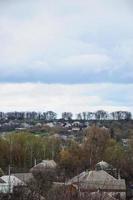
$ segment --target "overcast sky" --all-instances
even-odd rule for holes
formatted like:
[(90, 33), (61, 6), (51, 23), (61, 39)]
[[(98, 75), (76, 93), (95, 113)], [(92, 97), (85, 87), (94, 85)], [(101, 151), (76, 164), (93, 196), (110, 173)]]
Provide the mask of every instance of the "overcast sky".
[(133, 111), (133, 94), (132, 96), (133, 87), (133, 5), (132, 0), (54, 0), (1, 0), (0, 3), (0, 110), (53, 110), (59, 113), (63, 111), (71, 111), (76, 112), (103, 109), (110, 111), (115, 110), (126, 110)]

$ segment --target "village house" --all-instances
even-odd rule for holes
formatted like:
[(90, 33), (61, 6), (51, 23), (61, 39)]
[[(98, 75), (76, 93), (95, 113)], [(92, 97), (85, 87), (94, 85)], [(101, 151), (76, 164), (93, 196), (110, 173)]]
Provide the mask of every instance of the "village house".
[(24, 182), (20, 180), (20, 179), (13, 175), (5, 175), (1, 177), (0, 178), (0, 193), (12, 193), (15, 186), (24, 186)]
[(126, 198), (126, 187), (125, 180), (120, 178), (121, 177), (117, 178), (111, 175), (106, 171), (105, 170), (110, 167), (110, 165), (103, 161), (99, 163), (98, 163), (97, 167), (101, 165), (103, 167), (99, 168), (96, 168), (96, 170), (90, 171), (85, 171), (78, 175), (73, 178), (66, 183), (67, 187), (68, 185), (70, 189), (74, 190), (74, 189), (79, 191), (81, 195), (84, 195), (93, 194), (93, 195), (98, 192), (99, 193), (106, 194), (111, 197), (114, 198), (118, 197), (123, 200), (127, 199)]

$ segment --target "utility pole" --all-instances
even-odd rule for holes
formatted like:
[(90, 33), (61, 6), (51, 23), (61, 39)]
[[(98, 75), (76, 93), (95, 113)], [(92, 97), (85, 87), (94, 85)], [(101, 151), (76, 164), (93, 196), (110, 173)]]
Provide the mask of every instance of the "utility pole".
[(9, 163), (8, 170), (9, 180), (8, 178), (9, 182), (8, 183), (9, 185), (9, 195), (11, 191), (11, 168)]
[(54, 144), (52, 140), (52, 153), (51, 151), (52, 155), (52, 160), (54, 160), (55, 153), (54, 148)]
[(9, 163), (8, 170), (9, 180), (8, 185), (9, 183), (9, 194), (11, 191), (11, 171), (12, 157), (12, 144), (11, 137), (9, 137)]
[(33, 165), (33, 161), (32, 163), (33, 157), (33, 149), (31, 145), (30, 150), (30, 162), (31, 168)]
[(34, 166), (36, 166), (37, 165), (37, 161), (35, 157), (34, 162)]
[(12, 163), (12, 145), (11, 136), (9, 139), (9, 165), (13, 164)]

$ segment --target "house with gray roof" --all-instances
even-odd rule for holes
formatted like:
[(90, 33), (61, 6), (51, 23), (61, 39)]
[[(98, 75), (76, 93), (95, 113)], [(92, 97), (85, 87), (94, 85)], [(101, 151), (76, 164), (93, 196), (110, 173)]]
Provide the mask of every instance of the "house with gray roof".
[(102, 170), (98, 170), (100, 171), (93, 170), (95, 171), (85, 171), (80, 174), (77, 176), (76, 176), (67, 182), (67, 185), (71, 185), (77, 189), (82, 193), (89, 193), (101, 191), (99, 192), (105, 192), (112, 196), (113, 197), (119, 194), (120, 194), (121, 199), (125, 200), (126, 198), (126, 187), (125, 180), (123, 179), (117, 179), (109, 174), (106, 171)]

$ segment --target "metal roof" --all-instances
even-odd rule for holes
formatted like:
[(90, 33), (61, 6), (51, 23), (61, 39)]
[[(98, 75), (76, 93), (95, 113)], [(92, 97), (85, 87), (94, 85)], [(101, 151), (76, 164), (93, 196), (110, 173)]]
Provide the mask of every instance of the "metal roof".
[(69, 181), (68, 180), (67, 184), (79, 185), (78, 186), (83, 189), (87, 189), (94, 190), (94, 191), (99, 189), (103, 190), (107, 191), (105, 190), (111, 191), (109, 190), (120, 191), (126, 191), (126, 187), (125, 180), (123, 179), (117, 179), (112, 176), (105, 171), (103, 170), (99, 170), (101, 171), (91, 171), (83, 172), (77, 176), (73, 178)]
[(33, 167), (32, 167), (30, 171), (35, 170), (40, 170), (52, 168), (52, 169), (56, 168), (57, 165), (54, 160), (43, 160), (42, 162), (38, 164)]

